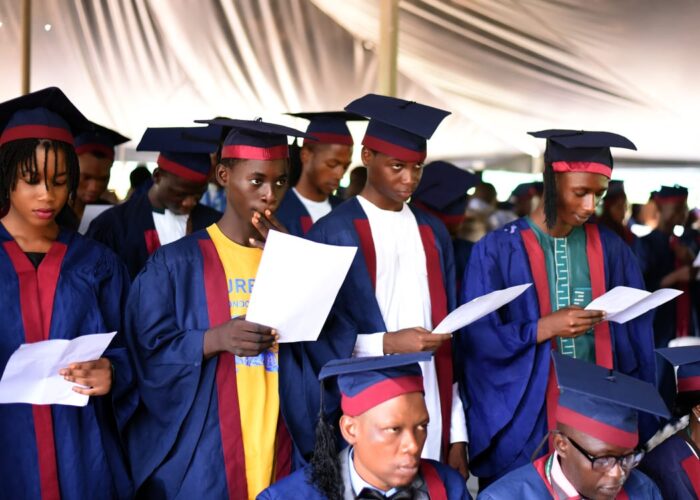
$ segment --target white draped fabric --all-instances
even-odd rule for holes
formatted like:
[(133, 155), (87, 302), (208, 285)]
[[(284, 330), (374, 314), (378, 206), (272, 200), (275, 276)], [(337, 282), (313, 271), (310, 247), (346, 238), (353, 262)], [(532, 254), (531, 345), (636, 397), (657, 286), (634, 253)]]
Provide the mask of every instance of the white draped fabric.
[[(650, 0), (582, 1), (570, 0), (400, 0), (399, 95), (449, 109), (453, 112), (431, 141), (431, 156), (467, 158), (509, 157), (538, 154), (542, 145), (525, 134), (527, 130), (558, 127), (616, 130), (632, 138), (641, 151), (630, 155), (634, 159), (697, 160), (700, 156), (695, 123), (700, 110), (700, 72), (696, 52), (700, 44), (700, 4), (691, 0), (658, 1)], [(279, 115), (287, 111), (339, 109), (355, 97), (374, 90), (377, 78), (378, 0), (33, 0), (32, 89), (59, 85), (90, 118), (138, 139), (146, 126), (187, 125), (194, 119), (223, 115), (250, 118), (257, 116), (301, 126), (305, 123)], [(20, 78), (19, 49), (20, 1), (0, 1), (0, 100), (18, 95)]]

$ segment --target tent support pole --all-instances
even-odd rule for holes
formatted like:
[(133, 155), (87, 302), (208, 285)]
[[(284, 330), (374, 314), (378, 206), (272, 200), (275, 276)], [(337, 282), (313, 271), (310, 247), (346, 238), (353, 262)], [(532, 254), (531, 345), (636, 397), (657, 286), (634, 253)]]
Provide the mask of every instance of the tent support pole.
[(22, 95), (28, 94), (30, 90), (31, 56), (31, 0), (22, 0), (21, 7), (21, 89)]
[(378, 93), (390, 96), (395, 96), (397, 91), (397, 67), (398, 45), (398, 19), (399, 13), (398, 4), (399, 0), (380, 0), (380, 27), (379, 42)]

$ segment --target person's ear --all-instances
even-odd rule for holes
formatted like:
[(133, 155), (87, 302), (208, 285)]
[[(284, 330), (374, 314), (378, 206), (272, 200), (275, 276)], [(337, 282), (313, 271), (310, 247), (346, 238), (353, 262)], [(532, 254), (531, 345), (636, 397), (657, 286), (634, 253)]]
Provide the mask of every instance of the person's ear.
[(562, 433), (558, 432), (554, 432), (552, 440), (554, 448), (560, 456), (565, 458), (568, 455), (570, 447), (568, 441)]
[(369, 166), (374, 157), (374, 153), (369, 149), (367, 147), (363, 146), (361, 152), (361, 159), (364, 166), (367, 167)]
[(310, 162), (313, 157), (314, 153), (311, 147), (305, 145), (301, 147), (300, 154), (300, 158), (302, 165), (305, 165)]
[(356, 417), (352, 417), (347, 415), (342, 415), (340, 419), (339, 424), (341, 434), (346, 442), (350, 445), (354, 445), (357, 441), (358, 427), (358, 422)]
[(215, 167), (215, 177), (217, 184), (221, 186), (221, 187), (225, 187), (228, 183), (229, 176), (231, 175), (230, 168), (226, 167), (220, 163)]
[(153, 182), (156, 185), (160, 183), (163, 178), (162, 172), (161, 171), (159, 167), (157, 167), (153, 172), (152, 176)]
[(699, 405), (694, 406), (691, 411), (693, 415), (693, 417), (700, 421), (700, 404), (697, 404)]

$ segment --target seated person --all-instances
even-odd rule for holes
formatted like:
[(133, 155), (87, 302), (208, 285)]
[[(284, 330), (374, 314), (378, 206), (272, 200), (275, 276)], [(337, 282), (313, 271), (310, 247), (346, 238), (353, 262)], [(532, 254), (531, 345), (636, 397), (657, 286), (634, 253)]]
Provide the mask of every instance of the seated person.
[(700, 498), (700, 346), (659, 349), (657, 352), (667, 359), (672, 366), (677, 367), (677, 395), (674, 407), (674, 414), (678, 417), (689, 416), (688, 425), (680, 430), (651, 451), (647, 455), (640, 465), (640, 469), (655, 481), (661, 492), (663, 498), (682, 500)]
[(666, 406), (653, 385), (611, 370), (554, 352), (552, 355), (560, 393), (556, 414), (557, 427), (550, 436), (552, 452), (503, 476), (479, 495), (478, 499), (548, 498), (559, 499), (662, 499), (661, 495), (652, 481), (641, 472), (634, 470), (644, 456), (644, 451), (640, 448), (637, 419), (640, 411), (668, 418)]
[(303, 498), (307, 500), (318, 499), (354, 498), (377, 499), (387, 498), (400, 499), (469, 499), (464, 480), (457, 471), (436, 461), (420, 458), (426, 440), (429, 417), (424, 399), (423, 376), (418, 362), (429, 360), (431, 352), (330, 361), (320, 372), (320, 380), (337, 375), (343, 414), (340, 419), (341, 433), (350, 446), (337, 454), (331, 428), (322, 419), (318, 425), (316, 446), (311, 464), (275, 484), (260, 494), (257, 499)]

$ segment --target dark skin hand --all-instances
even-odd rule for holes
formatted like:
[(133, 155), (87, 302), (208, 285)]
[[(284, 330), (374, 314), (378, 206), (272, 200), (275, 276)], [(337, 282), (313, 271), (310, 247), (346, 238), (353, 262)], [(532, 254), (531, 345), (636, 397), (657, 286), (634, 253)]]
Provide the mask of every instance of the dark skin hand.
[(279, 338), (277, 331), (268, 327), (247, 321), (242, 316), (230, 320), (205, 332), (203, 353), (206, 360), (222, 352), (228, 352), (240, 357), (255, 356), (273, 347)]
[(447, 458), (448, 465), (459, 472), (465, 480), (469, 478), (469, 467), (467, 455), (467, 447), (465, 442), (457, 442), (451, 444), (449, 448), (448, 459)]
[(278, 220), (270, 210), (265, 210), (264, 214), (255, 211), (251, 219), (252, 226), (257, 230), (261, 237), (259, 240), (251, 237), (249, 240), (250, 246), (257, 248), (264, 249), (264, 244), (268, 236), (270, 230), (274, 230), (288, 234), (287, 230)]
[(539, 319), (537, 327), (537, 343), (542, 343), (557, 337), (570, 338), (574, 338), (584, 333), (599, 323), (605, 320), (605, 311), (585, 310), (577, 306), (569, 306)]
[(108, 358), (101, 358), (97, 360), (84, 362), (72, 363), (66, 368), (59, 370), (59, 375), (63, 376), (65, 380), (84, 386), (85, 388), (77, 386), (73, 387), (73, 391), (88, 396), (101, 396), (109, 393), (112, 385), (112, 365)]
[(424, 328), (419, 327), (403, 329), (395, 332), (388, 332), (383, 336), (383, 343), (384, 353), (389, 354), (410, 353), (426, 351), (435, 351), (441, 346), (443, 342), (451, 338), (451, 334), (434, 334)]

